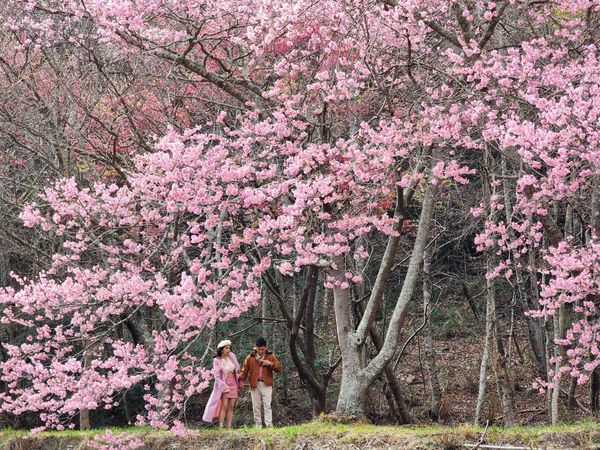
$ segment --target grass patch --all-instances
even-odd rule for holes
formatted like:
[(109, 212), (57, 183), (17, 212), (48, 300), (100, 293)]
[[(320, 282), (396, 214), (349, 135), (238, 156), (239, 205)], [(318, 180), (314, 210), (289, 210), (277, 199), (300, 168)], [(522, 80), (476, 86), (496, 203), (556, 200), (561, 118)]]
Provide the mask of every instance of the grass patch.
[[(152, 449), (160, 450), (176, 444), (180, 449), (211, 448), (233, 449), (244, 448), (267, 448), (275, 450), (287, 450), (292, 446), (297, 447), (310, 443), (310, 447), (347, 446), (378, 448), (389, 448), (448, 449), (459, 448), (465, 443), (478, 443), (484, 436), (484, 442), (492, 444), (507, 444), (551, 448), (567, 448), (588, 447), (600, 444), (600, 424), (593, 422), (544, 426), (502, 428), (495, 426), (487, 428), (469, 425), (447, 426), (423, 425), (399, 426), (380, 426), (363, 423), (334, 423), (318, 420), (306, 423), (281, 427), (262, 429), (248, 426), (231, 430), (214, 428), (199, 429), (197, 435), (180, 438), (167, 431), (157, 430), (147, 427), (109, 428), (115, 434), (125, 433), (139, 436)], [(36, 449), (42, 444), (47, 444), (47, 449), (64, 448), (65, 443), (79, 443), (81, 449), (86, 448), (85, 443), (98, 434), (103, 434), (106, 429), (99, 429), (83, 431), (48, 431), (39, 433), (29, 441), (27, 430), (0, 430), (0, 442), (10, 448), (29, 449), (27, 442), (36, 443), (29, 448)]]

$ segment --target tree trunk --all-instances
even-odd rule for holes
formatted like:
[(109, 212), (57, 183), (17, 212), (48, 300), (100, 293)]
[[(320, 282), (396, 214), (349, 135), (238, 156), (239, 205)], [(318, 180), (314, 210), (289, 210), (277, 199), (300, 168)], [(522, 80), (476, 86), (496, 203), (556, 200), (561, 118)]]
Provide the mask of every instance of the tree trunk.
[[(593, 178), (592, 201), (591, 200), (592, 238), (595, 244), (600, 241), (600, 180), (598, 175), (594, 175)], [(591, 381), (590, 385), (591, 407), (593, 413), (598, 412), (599, 403), (598, 405), (600, 390), (600, 368), (595, 368), (591, 374)], [(595, 316), (592, 320), (599, 320)]]
[[(553, 425), (558, 423), (559, 419), (559, 413), (558, 409), (559, 403), (561, 379), (556, 377), (560, 370), (560, 364), (557, 359), (561, 355), (560, 346), (554, 343), (554, 356), (555, 360), (554, 367), (555, 378), (553, 382), (551, 408), (551, 420)], [(563, 333), (564, 311), (564, 306), (560, 305), (557, 313), (555, 313), (554, 320), (554, 340), (560, 339)]]
[(468, 289), (468, 288), (467, 284), (463, 282), (462, 285), (462, 290), (465, 297), (476, 321), (478, 322), (482, 321), (480, 316), (476, 305)]
[[(545, 349), (545, 344), (543, 327), (543, 323), (541, 319), (536, 317), (526, 316), (527, 327), (529, 340), (534, 356), (539, 376), (547, 380), (548, 367)], [(534, 287), (532, 286), (529, 294), (526, 293), (523, 288), (525, 282), (521, 269), (516, 269), (516, 275), (519, 298), (524, 311), (539, 309), (539, 302), (537, 302), (537, 285)], [(535, 279), (535, 274), (530, 275), (530, 282), (533, 283)]]
[(333, 289), (335, 317), (337, 336), (342, 359), (342, 373), (340, 389), (336, 410), (343, 415), (354, 416), (364, 416), (364, 396), (368, 386), (361, 377), (360, 362), (360, 348), (351, 342), (352, 326), (350, 303), (350, 288), (342, 288), (341, 284), (345, 278), (345, 260), (344, 255), (338, 255), (333, 258), (333, 263), (330, 269), (330, 274), (336, 282)]
[[(318, 268), (315, 266), (309, 266), (306, 273), (304, 288), (299, 300), (294, 316), (293, 328), (290, 331), (290, 339), (289, 343), (292, 359), (299, 373), (301, 379), (306, 383), (313, 408), (313, 414), (317, 415), (325, 410), (326, 392), (327, 384), (319, 380), (314, 364), (315, 356), (315, 352), (313, 338), (313, 321), (314, 307), (318, 277)], [(298, 351), (298, 340), (300, 336), (300, 326), (303, 320), (305, 324), (305, 328), (303, 333), (304, 341), (304, 360), (303, 362)]]
[(323, 291), (323, 303), (321, 309), (319, 324), (324, 326), (328, 324), (330, 312), (329, 313), (332, 295), (331, 290), (327, 289)]
[[(16, 324), (7, 324), (5, 328), (7, 335), (7, 343), (14, 343), (17, 335)], [(20, 429), (23, 425), (22, 415), (16, 415), (10, 414), (9, 417), (12, 422), (12, 428), (16, 429)], [(1, 347), (1, 352), (3, 361), (8, 360), (8, 355), (4, 346), (2, 342), (0, 342)], [(17, 385), (17, 389), (21, 389), (23, 384), (23, 378), (16, 381)], [(8, 395), (10, 392), (10, 388), (7, 384), (3, 383), (4, 391)]]
[(488, 293), (486, 304), (486, 310), (485, 337), (484, 346), (480, 368), (478, 393), (474, 421), (475, 425), (480, 424), (487, 386), (487, 378), (489, 359), (492, 344), (495, 314), (495, 310), (494, 297)]
[(496, 360), (497, 381), (500, 388), (504, 427), (509, 427), (514, 425), (516, 420), (515, 416), (513, 387), (509, 369), (509, 362), (503, 348), (501, 337), (498, 333), (497, 324), (495, 319), (494, 328), (494, 333), (496, 336), (497, 347)]
[(423, 269), (423, 306), (425, 325), (423, 332), (424, 334), (424, 352), (430, 390), (430, 406), (429, 415), (434, 422), (438, 421), (441, 404), (441, 389), (438, 377), (433, 341), (433, 336), (430, 318), (432, 290), (431, 283), (431, 269), (432, 251), (427, 249), (424, 256)]
[[(560, 364), (558, 360), (563, 353), (560, 345), (556, 344), (557, 340), (562, 338), (564, 333), (564, 319), (565, 309), (564, 304), (561, 304), (553, 317), (553, 356), (555, 360), (554, 365), (554, 375), (552, 392), (551, 397), (551, 418), (552, 424), (557, 424), (559, 421), (559, 404), (560, 394), (561, 378), (556, 376), (560, 373)], [(570, 216), (572, 215), (570, 206), (568, 206), (565, 215), (564, 235), (566, 235), (570, 230)], [(554, 202), (555, 217), (559, 218), (559, 206), (558, 202)]]
[[(400, 425), (412, 423), (413, 420), (409, 409), (406, 403), (403, 392), (397, 379), (394, 374), (394, 370), (391, 364), (388, 364), (384, 370), (385, 379), (384, 394), (385, 394), (393, 414)], [(376, 351), (380, 352), (383, 345), (381, 337), (375, 327), (371, 325), (370, 336)]]
[[(576, 223), (574, 219), (573, 208), (571, 204), (568, 204), (565, 220), (565, 237), (572, 237), (576, 235), (575, 230)], [(567, 405), (569, 412), (573, 412), (577, 403), (575, 396), (576, 395), (577, 381), (576, 379), (571, 377), (569, 381), (569, 387)], [(574, 321), (581, 319), (581, 314), (576, 311), (580, 305), (580, 301), (576, 301), (573, 307), (572, 311), (574, 315)], [(585, 233), (581, 232), (582, 245), (585, 245)], [(564, 334), (564, 328), (562, 328), (563, 332)]]
[(592, 371), (591, 378), (591, 385), (590, 396), (591, 410), (593, 414), (598, 412), (599, 401), (600, 381), (600, 372), (597, 368)]
[[(476, 425), (480, 423), (487, 385), (487, 378), (489, 359), (492, 352), (492, 344), (495, 340), (496, 344), (495, 355), (495, 362), (498, 386), (501, 399), (501, 404), (505, 426), (512, 426), (515, 422), (514, 399), (507, 361), (500, 335), (498, 334), (496, 314), (496, 307), (494, 285), (491, 279), (487, 279), (486, 286), (487, 293), (486, 310), (486, 329), (484, 349), (480, 367), (479, 388), (474, 421)], [(492, 270), (491, 256), (488, 256), (488, 272)]]
[[(487, 389), (487, 379), (489, 364), (489, 360), (492, 348), (492, 342), (494, 337), (495, 307), (494, 297), (491, 295), (490, 282), (486, 277), (486, 302), (485, 331), (484, 346), (480, 366), (478, 392), (474, 418), (474, 424), (477, 425), (481, 422), (481, 418)], [(483, 194), (485, 198), (489, 198), (490, 194), (490, 180), (485, 180), (483, 184)], [(486, 149), (484, 155), (485, 165), (489, 166), (489, 161), (490, 157), (489, 150)], [(486, 268), (489, 273), (491, 266), (489, 252), (486, 258)], [(489, 215), (489, 220), (494, 221), (494, 211), (492, 210)]]
[(350, 294), (349, 289), (341, 287), (344, 280), (345, 268), (345, 260), (343, 255), (335, 256), (329, 272), (334, 281), (334, 305), (337, 333), (342, 359), (342, 378), (336, 411), (343, 415), (355, 415), (364, 416), (364, 399), (368, 389), (384, 370), (394, 356), (397, 348), (397, 344), (413, 293), (417, 283), (431, 223), (434, 206), (435, 186), (429, 184), (426, 191), (419, 221), (419, 225), (415, 242), (402, 288), (393, 311), (381, 350), (375, 358), (364, 368), (360, 368), (360, 352), (363, 342), (362, 338), (355, 336), (351, 325)]
[(0, 250), (0, 287), (4, 287), (8, 286), (9, 282), (9, 275), (10, 271), (6, 255), (2, 252)]
[(270, 294), (266, 290), (267, 294), (261, 296), (261, 317), (264, 319), (261, 322), (261, 336), (265, 337), (268, 336), (268, 328), (267, 321), (263, 318), (269, 317), (269, 300)]
[(79, 429), (82, 430), (89, 430), (91, 426), (90, 425), (90, 413), (89, 409), (82, 409), (81, 411), (80, 409), (79, 422)]
[[(337, 412), (344, 416), (364, 417), (365, 415), (364, 402), (367, 390), (369, 386), (362, 377), (342, 376), (339, 394), (336, 409)], [(342, 366), (344, 372), (348, 373), (346, 369)]]
[(325, 373), (320, 374), (315, 365), (314, 326), (314, 317), (316, 313), (316, 299), (319, 273), (317, 266), (309, 266), (306, 270), (306, 274), (301, 294), (297, 300), (296, 311), (291, 315), (284, 300), (280, 284), (284, 280), (268, 275), (265, 280), (266, 285), (277, 300), (282, 315), (286, 318), (284, 322), (290, 335), (289, 347), (292, 360), (302, 382), (306, 387), (310, 398), (313, 412), (315, 416), (326, 410), (326, 397), (327, 389), (333, 373), (339, 362), (332, 363)]
[[(91, 428), (90, 419), (90, 413), (89, 409), (85, 408), (80, 410), (79, 419), (79, 430), (88, 430)], [(91, 349), (89, 348), (85, 348), (83, 354), (83, 362), (84, 372), (90, 368), (91, 364)], [(88, 342), (84, 340), (84, 346), (88, 347)]]
[[(309, 280), (309, 290), (304, 309), (304, 327), (303, 334), (306, 350), (305, 357), (306, 365), (311, 368), (315, 368), (314, 326), (315, 302), (316, 299), (319, 271), (315, 269), (314, 273), (310, 274), (311, 278)], [(322, 395), (324, 396), (324, 391)]]
[[(541, 374), (544, 380), (547, 380), (548, 375), (549, 361), (547, 350), (547, 340), (545, 322), (546, 319), (537, 318), (529, 322), (528, 320), (528, 330), (534, 329), (531, 333), (535, 335), (535, 339), (534, 353), (538, 362), (538, 367), (544, 368)], [(529, 271), (529, 292), (527, 304), (530, 305), (530, 309), (539, 309), (540, 305), (539, 301), (540, 295), (537, 277), (535, 271)], [(532, 248), (529, 252), (529, 263), (531, 267), (535, 267), (536, 255), (536, 250)]]
[[(547, 378), (548, 367), (546, 362), (542, 323), (540, 319), (526, 315), (525, 317), (527, 324), (529, 341), (534, 354), (539, 374), (543, 379)], [(515, 266), (515, 271), (517, 294), (521, 305), (524, 311), (535, 309), (539, 307), (535, 296), (529, 295), (525, 292), (524, 285), (525, 281), (522, 269)], [(503, 179), (502, 183), (506, 222), (508, 224), (512, 223), (513, 217), (512, 198), (510, 192), (511, 186), (507, 177), (511, 175), (508, 171), (506, 160), (506, 156), (502, 154), (501, 164)], [(508, 227), (509, 233), (513, 239), (515, 238), (513, 227)]]
[(577, 405), (576, 397), (576, 393), (577, 381), (575, 378), (571, 378), (570, 383), (568, 397), (567, 406), (569, 410), (569, 411), (573, 411)]

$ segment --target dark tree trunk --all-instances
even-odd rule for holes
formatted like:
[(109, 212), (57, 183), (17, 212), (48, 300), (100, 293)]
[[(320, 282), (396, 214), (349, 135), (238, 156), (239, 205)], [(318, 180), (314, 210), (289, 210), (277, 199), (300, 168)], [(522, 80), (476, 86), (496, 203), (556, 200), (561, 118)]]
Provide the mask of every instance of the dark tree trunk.
[(466, 284), (462, 282), (462, 290), (464, 295), (473, 314), (475, 319), (479, 322), (481, 321), (481, 318), (476, 305), (471, 295)]
[(312, 411), (315, 416), (326, 411), (326, 395), (328, 386), (334, 371), (339, 362), (332, 364), (322, 375), (317, 371), (315, 364), (316, 353), (314, 343), (314, 320), (317, 288), (319, 273), (317, 266), (309, 266), (307, 269), (302, 294), (298, 300), (296, 310), (293, 314), (288, 310), (282, 294), (280, 284), (272, 277), (268, 277), (266, 284), (278, 301), (278, 305), (285, 319), (285, 323), (290, 334), (289, 345), (291, 357), (302, 382), (306, 387), (311, 401)]
[(591, 377), (591, 390), (590, 395), (591, 405), (591, 409), (593, 413), (597, 413), (599, 405), (600, 381), (600, 372), (598, 368), (593, 370)]
[[(412, 417), (406, 403), (402, 389), (395, 375), (391, 364), (387, 365), (383, 373), (379, 378), (384, 385), (383, 390), (393, 415), (399, 425), (412, 423)], [(373, 323), (368, 332), (376, 352), (379, 353), (383, 345), (382, 339)], [(360, 303), (356, 303), (355, 312), (357, 316), (356, 320), (360, 321), (363, 311)]]
[(570, 411), (573, 411), (577, 405), (576, 396), (577, 379), (573, 378), (571, 378), (570, 383), (567, 406)]
[[(598, 175), (594, 175), (593, 180), (593, 185), (591, 206), (592, 238), (595, 243), (600, 242), (600, 178)], [(593, 413), (598, 412), (598, 405), (600, 390), (600, 370), (597, 368), (593, 370), (591, 377), (591, 408)], [(599, 320), (595, 316), (592, 320)], [(598, 300), (596, 297), (594, 300)]]

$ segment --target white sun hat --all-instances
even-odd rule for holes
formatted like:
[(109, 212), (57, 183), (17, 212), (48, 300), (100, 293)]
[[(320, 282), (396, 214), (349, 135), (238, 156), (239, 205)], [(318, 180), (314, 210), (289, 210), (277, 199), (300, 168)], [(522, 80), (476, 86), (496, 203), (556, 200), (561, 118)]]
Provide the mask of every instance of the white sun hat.
[(230, 340), (223, 340), (217, 345), (217, 349), (223, 348), (223, 347), (227, 346), (231, 346), (232, 344)]

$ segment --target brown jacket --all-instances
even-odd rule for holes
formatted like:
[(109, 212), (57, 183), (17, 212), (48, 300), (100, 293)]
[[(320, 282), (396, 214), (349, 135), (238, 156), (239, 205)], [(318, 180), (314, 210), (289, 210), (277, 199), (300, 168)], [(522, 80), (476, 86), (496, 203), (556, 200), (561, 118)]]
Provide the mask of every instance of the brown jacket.
[[(246, 357), (239, 375), (240, 386), (244, 384), (246, 379), (248, 378), (251, 389), (255, 389), (257, 385), (260, 366), (256, 350), (254, 350)], [(272, 386), (273, 382), (273, 371), (279, 373), (282, 367), (276, 356), (271, 351), (266, 351), (264, 359), (273, 363), (273, 367), (263, 366), (263, 381), (266, 386)]]

